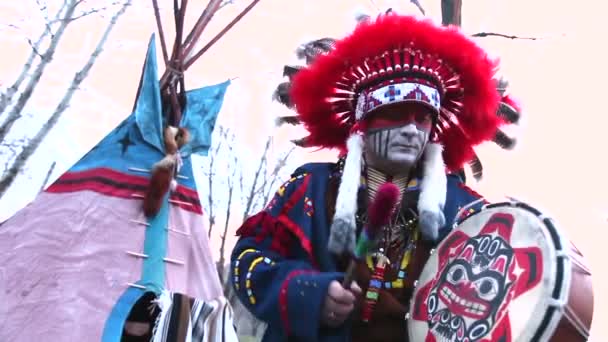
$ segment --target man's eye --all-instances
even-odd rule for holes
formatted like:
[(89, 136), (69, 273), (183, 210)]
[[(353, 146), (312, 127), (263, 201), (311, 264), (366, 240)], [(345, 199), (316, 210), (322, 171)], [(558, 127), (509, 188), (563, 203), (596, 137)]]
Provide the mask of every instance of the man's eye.
[(417, 113), (415, 116), (415, 120), (420, 123), (425, 123), (430, 121), (430, 115), (429, 115), (426, 113)]

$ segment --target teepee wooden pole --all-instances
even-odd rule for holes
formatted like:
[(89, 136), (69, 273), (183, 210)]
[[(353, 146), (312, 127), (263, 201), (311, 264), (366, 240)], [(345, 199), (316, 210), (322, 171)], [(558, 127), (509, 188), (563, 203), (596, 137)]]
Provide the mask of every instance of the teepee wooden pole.
[(173, 0), (173, 11), (176, 37), (171, 52), (171, 57), (169, 55), (160, 15), (158, 0), (152, 0), (157, 25), (166, 68), (160, 79), (160, 85), (163, 108), (171, 125), (178, 125), (181, 119), (182, 111), (185, 104), (185, 94), (186, 90), (184, 76), (186, 70), (219, 40), (257, 4), (260, 0), (255, 0), (250, 4), (202, 48), (194, 56), (190, 56), (203, 32), (213, 17), (222, 6), (223, 0), (209, 0), (206, 7), (197, 20), (193, 28), (184, 40), (184, 26), (187, 8), (188, 0)]
[(220, 39), (237, 23), (252, 9), (259, 3), (259, 0), (255, 0), (249, 5), (238, 15), (208, 43), (198, 52), (194, 56), (190, 58), (186, 61), (184, 66), (184, 70), (186, 70), (199, 58)]
[(215, 14), (219, 10), (222, 0), (210, 0), (207, 6), (203, 12), (201, 16), (195, 25), (192, 31), (191, 35), (191, 39), (185, 43), (184, 53), (183, 58), (187, 58), (191, 52), (205, 29)]
[(160, 12), (158, 4), (158, 0), (153, 0), (154, 13), (160, 40), (165, 66), (166, 67), (168, 66), (169, 60), (166, 43), (162, 23), (160, 17)]

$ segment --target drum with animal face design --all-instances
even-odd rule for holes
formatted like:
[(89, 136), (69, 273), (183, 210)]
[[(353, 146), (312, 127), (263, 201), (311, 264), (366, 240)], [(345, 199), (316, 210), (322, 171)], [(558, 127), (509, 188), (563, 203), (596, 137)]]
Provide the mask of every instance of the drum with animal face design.
[(591, 274), (585, 265), (581, 254), (555, 225), (551, 219), (529, 205), (516, 201), (488, 205), (482, 210), (460, 220), (453, 231), (448, 235), (431, 255), (424, 268), (410, 306), (407, 321), (410, 341), (490, 342), (567, 341), (572, 342), (587, 341), (589, 333), (593, 310), (593, 296), (591, 286)]

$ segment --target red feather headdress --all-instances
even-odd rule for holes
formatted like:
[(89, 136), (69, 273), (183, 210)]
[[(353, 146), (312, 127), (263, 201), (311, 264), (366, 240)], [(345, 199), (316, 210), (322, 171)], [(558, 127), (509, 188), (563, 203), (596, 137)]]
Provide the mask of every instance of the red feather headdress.
[(491, 59), (477, 44), (454, 27), (441, 27), (428, 20), (394, 14), (380, 15), (376, 20), (361, 22), (350, 36), (335, 42), (333, 49), (318, 57), (309, 65), (299, 70), (293, 77), (289, 93), (290, 102), (298, 112), (298, 119), (310, 133), (305, 139), (305, 146), (313, 147), (345, 149), (348, 137), (367, 113), (379, 106), (393, 102), (383, 99), (377, 91), (398, 92), (401, 96), (397, 101), (417, 100), (431, 106), (437, 114), (431, 140), (443, 144), (443, 158), (449, 171), (459, 171), (467, 161), (478, 162), (472, 147), (484, 141), (493, 140), (503, 147), (511, 146), (513, 141), (498, 129), (503, 124), (517, 121), (518, 109), (512, 101), (497, 89), (499, 83), (494, 77), (499, 62)]

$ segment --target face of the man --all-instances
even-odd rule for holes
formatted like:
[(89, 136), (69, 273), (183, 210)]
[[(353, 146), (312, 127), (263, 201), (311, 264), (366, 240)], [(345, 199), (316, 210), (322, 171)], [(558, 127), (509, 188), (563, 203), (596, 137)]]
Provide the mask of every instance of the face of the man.
[(386, 172), (396, 173), (400, 170), (408, 170), (416, 164), (429, 138), (432, 125), (432, 112), (425, 106), (414, 104), (406, 104), (402, 103), (383, 107), (371, 113), (365, 123), (366, 130), (365, 139), (366, 156), (368, 163)]

